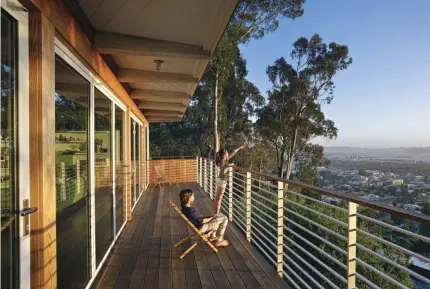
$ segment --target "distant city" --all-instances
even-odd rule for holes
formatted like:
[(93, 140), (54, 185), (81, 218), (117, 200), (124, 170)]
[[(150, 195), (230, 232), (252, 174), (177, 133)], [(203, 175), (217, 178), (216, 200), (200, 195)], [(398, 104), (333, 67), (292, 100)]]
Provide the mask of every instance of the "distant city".
[[(376, 149), (355, 148), (343, 147), (339, 148), (327, 147), (324, 154), (330, 161), (330, 167), (318, 167), (318, 186), (334, 191), (359, 197), (366, 200), (382, 202), (392, 206), (397, 206), (404, 209), (421, 213), (425, 203), (430, 202), (430, 148), (410, 148)], [(340, 202), (340, 200), (326, 196), (324, 200), (331, 203)]]

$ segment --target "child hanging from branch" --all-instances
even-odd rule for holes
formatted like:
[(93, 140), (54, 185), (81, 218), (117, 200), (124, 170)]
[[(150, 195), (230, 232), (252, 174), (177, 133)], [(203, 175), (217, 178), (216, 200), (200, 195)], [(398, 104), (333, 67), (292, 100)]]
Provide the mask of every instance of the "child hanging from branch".
[(221, 149), (217, 152), (216, 157), (216, 165), (219, 166), (219, 174), (216, 182), (217, 190), (216, 197), (214, 203), (214, 214), (218, 214), (220, 211), (222, 199), (224, 195), (227, 183), (227, 174), (230, 167), (234, 166), (234, 164), (228, 161), (239, 151), (245, 148), (245, 146), (241, 146), (232, 152), (231, 156), (226, 149)]

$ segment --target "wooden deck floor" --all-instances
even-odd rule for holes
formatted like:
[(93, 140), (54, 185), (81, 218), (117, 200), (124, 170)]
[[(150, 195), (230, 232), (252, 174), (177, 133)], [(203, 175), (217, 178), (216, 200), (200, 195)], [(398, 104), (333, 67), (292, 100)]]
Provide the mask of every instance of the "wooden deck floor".
[[(195, 206), (203, 215), (211, 215), (212, 201), (201, 192), (197, 184), (174, 184), (173, 187), (166, 186), (160, 189), (150, 189), (143, 194), (136, 207), (132, 222), (128, 224), (113, 252), (109, 258), (103, 271), (99, 273), (99, 277), (92, 288), (146, 288), (151, 289), (188, 288), (192, 289), (207, 288), (213, 289), (218, 288), (263, 288), (268, 289), (289, 288), (257, 250), (247, 242), (245, 238), (236, 228), (234, 224), (229, 224), (226, 237), (230, 241), (231, 246), (219, 250), (218, 254), (214, 253), (207, 245), (201, 245), (196, 248), (182, 260), (178, 257), (185, 248), (172, 248), (172, 244), (189, 234), (188, 228), (181, 218), (168, 204), (169, 198), (179, 205), (178, 197), (180, 189), (191, 188), (196, 192)], [(187, 242), (183, 247), (187, 247), (191, 244)]]

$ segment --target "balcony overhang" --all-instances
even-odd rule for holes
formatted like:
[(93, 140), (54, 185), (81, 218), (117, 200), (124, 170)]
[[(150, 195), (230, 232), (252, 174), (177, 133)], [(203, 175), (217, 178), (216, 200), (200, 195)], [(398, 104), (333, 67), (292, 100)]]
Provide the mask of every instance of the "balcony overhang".
[(189, 0), (177, 1), (171, 0), (149, 1), (134, 1), (124, 0), (106, 1), (80, 0), (79, 5), (95, 30), (93, 46), (101, 55), (109, 55), (117, 67), (116, 74), (117, 78), (128, 90), (133, 100), (146, 117), (149, 122), (172, 122), (181, 121), (182, 117), (214, 51), (236, 7), (238, 0), (207, 0), (199, 1)]

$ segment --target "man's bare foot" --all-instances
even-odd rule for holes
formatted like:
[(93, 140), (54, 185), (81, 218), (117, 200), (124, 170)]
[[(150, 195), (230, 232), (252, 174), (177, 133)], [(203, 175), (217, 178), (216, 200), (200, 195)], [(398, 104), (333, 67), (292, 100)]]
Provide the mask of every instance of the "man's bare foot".
[(216, 247), (224, 247), (229, 246), (230, 243), (226, 240), (221, 241), (217, 242), (214, 244)]
[(216, 237), (212, 237), (208, 239), (210, 240), (208, 241), (214, 242), (218, 240), (218, 238)]

